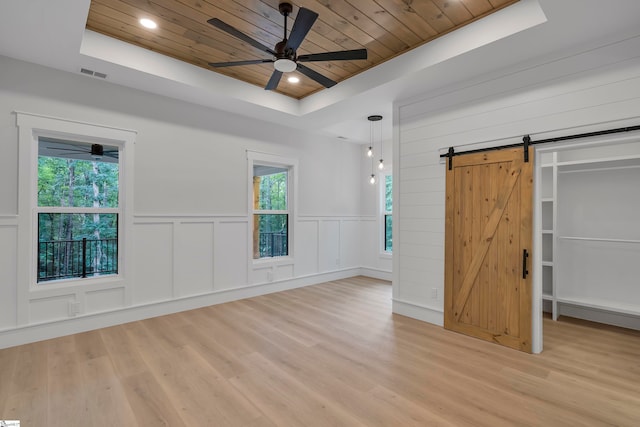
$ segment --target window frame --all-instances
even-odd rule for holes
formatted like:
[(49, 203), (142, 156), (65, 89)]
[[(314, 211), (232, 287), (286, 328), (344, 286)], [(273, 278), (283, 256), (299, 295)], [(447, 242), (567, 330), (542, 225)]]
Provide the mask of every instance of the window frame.
[[(19, 302), (25, 304), (36, 295), (55, 295), (63, 293), (123, 287), (126, 278), (132, 275), (132, 265), (126, 261), (133, 255), (133, 240), (132, 236), (133, 220), (133, 149), (137, 133), (132, 130), (118, 128), (47, 116), (21, 112), (16, 112), (18, 129), (19, 151), (19, 198), (18, 202), (19, 226), (18, 261)], [(38, 268), (37, 250), (38, 230), (38, 215), (41, 211), (60, 213), (89, 213), (95, 208), (39, 207), (37, 186), (38, 182), (38, 173), (39, 141), (40, 137), (74, 141), (90, 144), (95, 143), (117, 147), (119, 152), (118, 190), (119, 194), (118, 208), (105, 208), (118, 214), (118, 274), (81, 278), (65, 278), (42, 283), (37, 282)], [(28, 313), (19, 313), (19, 322), (28, 322)], [(107, 213), (101, 208), (100, 213)]]
[(393, 251), (393, 243), (392, 246), (392, 250), (386, 250), (386, 216), (390, 215), (392, 218), (392, 237), (393, 235), (393, 203), (391, 212), (386, 210), (386, 177), (389, 176), (392, 180), (392, 204), (393, 202), (393, 175), (391, 167), (386, 167), (385, 170), (379, 172), (378, 182), (380, 183), (379, 188), (379, 216), (378, 214), (379, 226), (378, 228), (379, 232), (380, 242), (379, 246), (380, 256), (389, 258), (392, 257)]
[[(247, 207), (248, 213), (248, 258), (250, 267), (263, 267), (267, 265), (280, 265), (293, 264), (295, 247), (294, 242), (294, 230), (296, 221), (297, 181), (298, 160), (275, 155), (247, 150), (248, 170), (248, 203)], [(254, 209), (253, 200), (254, 202), (253, 172), (256, 165), (277, 167), (287, 169), (287, 210), (262, 210)], [(287, 227), (287, 249), (288, 254), (284, 256), (253, 258), (254, 248), (253, 249), (254, 215), (259, 214), (288, 214)]]

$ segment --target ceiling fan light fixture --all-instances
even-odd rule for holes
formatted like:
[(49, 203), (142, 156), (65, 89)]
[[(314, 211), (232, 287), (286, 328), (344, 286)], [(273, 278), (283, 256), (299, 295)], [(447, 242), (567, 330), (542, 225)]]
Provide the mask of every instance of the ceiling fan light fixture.
[(157, 23), (152, 20), (147, 18), (143, 18), (139, 20), (139, 23), (146, 28), (150, 29), (154, 29), (157, 28)]
[(283, 72), (292, 72), (296, 70), (297, 66), (296, 62), (292, 60), (285, 58), (281, 58), (283, 59), (277, 59), (274, 63), (274, 68), (278, 71), (285, 73)]
[(287, 79), (289, 83), (299, 83), (300, 80), (299, 77), (295, 76), (291, 76)]

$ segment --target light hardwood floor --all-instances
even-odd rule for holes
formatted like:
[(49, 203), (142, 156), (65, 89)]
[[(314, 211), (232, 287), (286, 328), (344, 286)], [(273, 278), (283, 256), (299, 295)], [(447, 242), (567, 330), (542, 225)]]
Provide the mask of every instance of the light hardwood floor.
[(540, 355), (528, 355), (391, 313), (391, 288), (388, 282), (358, 277), (190, 311), (21, 346), (0, 351), (0, 419), (20, 419), (23, 426), (335, 426), (487, 426), (640, 425), (640, 333), (582, 322), (545, 320), (545, 351)]

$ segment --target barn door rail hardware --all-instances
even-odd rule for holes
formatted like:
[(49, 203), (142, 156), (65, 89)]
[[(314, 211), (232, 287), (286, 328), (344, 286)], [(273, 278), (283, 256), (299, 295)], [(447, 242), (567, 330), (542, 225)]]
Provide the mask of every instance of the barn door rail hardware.
[(449, 147), (447, 153), (440, 154), (440, 158), (448, 158), (448, 169), (452, 171), (452, 157), (460, 155), (467, 154), (490, 151), (509, 148), (513, 148), (522, 146), (524, 153), (524, 161), (529, 162), (529, 146), (546, 143), (558, 142), (577, 139), (598, 136), (635, 131), (640, 130), (640, 125), (632, 126), (603, 130), (563, 136), (533, 141), (529, 135), (522, 136), (523, 142), (519, 143), (509, 144), (464, 151), (455, 151), (453, 147)]

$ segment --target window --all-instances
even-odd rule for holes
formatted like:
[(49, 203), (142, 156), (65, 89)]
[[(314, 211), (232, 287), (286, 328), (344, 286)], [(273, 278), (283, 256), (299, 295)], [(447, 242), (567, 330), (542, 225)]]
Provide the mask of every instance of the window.
[(384, 175), (384, 196), (383, 207), (384, 229), (384, 252), (392, 252), (392, 204), (392, 175)]
[(284, 257), (289, 255), (290, 229), (290, 202), (289, 197), (290, 167), (282, 165), (270, 164), (262, 164), (255, 162), (252, 167), (253, 173), (253, 259)]
[[(16, 111), (19, 143), (18, 216), (17, 273), (18, 283), (28, 284), (17, 293), (18, 307), (27, 307), (31, 298), (40, 298), (43, 292), (48, 295), (69, 295), (69, 288), (92, 290), (126, 286), (132, 270), (132, 263), (123, 261), (132, 257), (133, 201), (133, 172), (136, 131), (103, 125)], [(29, 312), (24, 310), (19, 313), (22, 322), (28, 322)]]
[(43, 283), (59, 279), (84, 278), (118, 273), (118, 226), (120, 213), (119, 168), (119, 149), (115, 146), (79, 142), (40, 136), (38, 140), (37, 183), (37, 263), (36, 282)]

